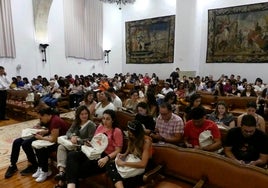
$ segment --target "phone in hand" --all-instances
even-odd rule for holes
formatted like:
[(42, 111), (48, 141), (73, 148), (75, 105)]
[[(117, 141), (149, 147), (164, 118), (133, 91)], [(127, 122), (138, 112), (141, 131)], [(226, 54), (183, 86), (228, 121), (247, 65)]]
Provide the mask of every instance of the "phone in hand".
[(85, 145), (91, 147), (91, 144), (89, 140), (87, 140), (86, 142), (85, 140)]

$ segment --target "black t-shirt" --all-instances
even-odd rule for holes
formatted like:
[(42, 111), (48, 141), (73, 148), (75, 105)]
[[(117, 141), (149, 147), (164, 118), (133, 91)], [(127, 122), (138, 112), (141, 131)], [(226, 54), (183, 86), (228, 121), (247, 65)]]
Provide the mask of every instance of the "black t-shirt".
[(135, 120), (137, 120), (141, 122), (145, 127), (145, 128), (150, 130), (153, 131), (155, 130), (155, 122), (153, 118), (154, 117), (147, 115), (149, 116), (144, 116), (140, 114), (138, 114), (135, 116)]
[(171, 76), (173, 81), (179, 78), (179, 73), (176, 71), (175, 71), (171, 73), (170, 76), (170, 78)]
[(224, 145), (227, 147), (232, 147), (232, 152), (234, 155), (238, 160), (244, 160), (242, 161), (248, 162), (256, 160), (259, 158), (259, 154), (268, 154), (268, 140), (267, 135), (261, 131), (257, 129), (253, 135), (247, 138), (243, 136), (242, 132), (241, 131), (241, 127), (238, 127), (231, 129), (228, 131)]

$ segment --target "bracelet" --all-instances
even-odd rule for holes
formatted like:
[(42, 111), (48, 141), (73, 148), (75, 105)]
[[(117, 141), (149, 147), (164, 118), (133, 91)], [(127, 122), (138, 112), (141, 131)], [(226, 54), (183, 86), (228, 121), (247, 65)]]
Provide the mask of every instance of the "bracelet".
[(110, 159), (112, 158), (108, 155), (105, 156), (108, 157), (108, 161), (112, 160)]

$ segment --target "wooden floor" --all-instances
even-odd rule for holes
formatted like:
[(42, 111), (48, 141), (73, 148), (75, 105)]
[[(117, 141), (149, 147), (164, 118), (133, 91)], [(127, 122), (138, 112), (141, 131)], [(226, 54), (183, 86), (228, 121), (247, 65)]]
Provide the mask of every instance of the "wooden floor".
[(0, 127), (3, 126), (14, 124), (19, 123), (24, 121), (28, 121), (35, 118), (36, 117), (27, 116), (27, 118), (25, 117), (26, 116), (19, 113), (14, 113), (7, 111), (6, 114), (9, 119), (10, 120), (0, 120)]
[(4, 169), (0, 170), (0, 188), (53, 188), (56, 183), (57, 183), (54, 179), (55, 173), (56, 175), (55, 169), (53, 169), (53, 174), (45, 181), (41, 183), (39, 183), (35, 182), (35, 179), (30, 176), (32, 175), (26, 176), (21, 176), (20, 171), (27, 167), (27, 162), (24, 162), (17, 164), (19, 170), (18, 171), (15, 175), (8, 179), (5, 179), (4, 177), (6, 170), (7, 169)]
[(14, 124), (16, 123), (20, 123), (21, 121), (14, 119), (10, 118), (9, 120), (0, 120), (0, 127), (3, 126)]

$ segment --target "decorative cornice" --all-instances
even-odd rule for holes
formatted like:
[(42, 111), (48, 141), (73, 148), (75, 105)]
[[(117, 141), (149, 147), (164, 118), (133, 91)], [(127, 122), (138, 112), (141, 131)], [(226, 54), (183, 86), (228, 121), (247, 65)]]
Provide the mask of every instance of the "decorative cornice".
[(120, 4), (124, 4), (124, 5), (129, 3), (132, 4), (137, 0), (99, 0), (105, 3), (116, 3), (120, 5)]

